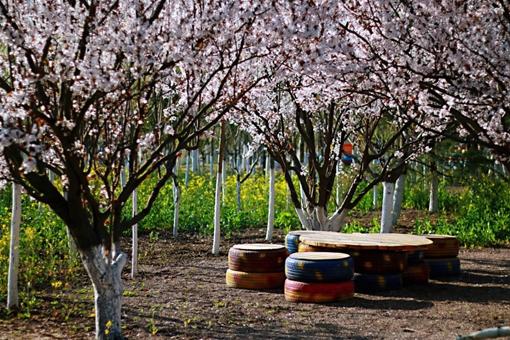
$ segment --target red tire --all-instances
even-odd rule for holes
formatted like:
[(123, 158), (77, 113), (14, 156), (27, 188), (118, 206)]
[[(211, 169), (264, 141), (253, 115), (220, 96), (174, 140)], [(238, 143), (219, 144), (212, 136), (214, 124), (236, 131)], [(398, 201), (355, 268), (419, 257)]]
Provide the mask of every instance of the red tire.
[(342, 282), (326, 283), (307, 283), (289, 280), (285, 280), (284, 292), (286, 300), (292, 302), (301, 302), (320, 303), (340, 301), (353, 297), (354, 291), (354, 285), (351, 280)]

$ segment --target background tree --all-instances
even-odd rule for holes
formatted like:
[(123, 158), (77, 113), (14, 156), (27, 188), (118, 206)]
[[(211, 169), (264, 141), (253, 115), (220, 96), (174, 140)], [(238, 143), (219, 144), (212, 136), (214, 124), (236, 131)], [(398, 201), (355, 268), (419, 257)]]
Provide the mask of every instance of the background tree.
[[(163, 186), (171, 177), (177, 154), (214, 125), (235, 102), (255, 85), (262, 76), (244, 72), (244, 65), (265, 52), (263, 43), (257, 42), (272, 30), (257, 31), (256, 20), (269, 10), (257, 3), (215, 2), (200, 5), (189, 2), (171, 2), (161, 1), (118, 1), (111, 3), (92, 1), (46, 2), (0, 1), (0, 14), (4, 27), (0, 33), (0, 40), (7, 46), (0, 59), (5, 72), (0, 79), (0, 137), (1, 151), (0, 170), (2, 179), (21, 184), (29, 194), (49, 206), (68, 226), (94, 288), (96, 312), (96, 333), (99, 338), (120, 336), (122, 284), (120, 274), (127, 258), (119, 249), (120, 234), (147, 215)], [(123, 213), (131, 195), (139, 185), (158, 171), (160, 175), (149, 190), (150, 195), (133, 216)], [(130, 160), (125, 187), (120, 186), (120, 177), (127, 156)], [(159, 125), (149, 127), (148, 122), (156, 120), (162, 96), (165, 102)], [(47, 169), (61, 177), (63, 189), (49, 180)], [(144, 158), (138, 163), (140, 153)]]
[(507, 2), (474, 0), (455, 2), (438, 0), (421, 2), (383, 1), (378, 2), (366, 1), (346, 2), (359, 24), (351, 26), (353, 33), (363, 38), (384, 62), (390, 65), (391, 75), (389, 83), (394, 93), (408, 93), (411, 88), (415, 89), (411, 98), (419, 109), (410, 113), (425, 112), (429, 118), (419, 123), (424, 128), (439, 135), (445, 136), (461, 142), (470, 143), (474, 141), (483, 147), (489, 149), (508, 170), (510, 163), (510, 109), (508, 105), (510, 50), (510, 7)]

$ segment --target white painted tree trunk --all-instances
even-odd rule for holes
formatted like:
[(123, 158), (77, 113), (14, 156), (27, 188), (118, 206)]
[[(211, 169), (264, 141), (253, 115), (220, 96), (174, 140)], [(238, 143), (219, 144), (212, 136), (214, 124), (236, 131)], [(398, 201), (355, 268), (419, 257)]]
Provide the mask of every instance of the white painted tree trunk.
[[(132, 227), (132, 259), (131, 276), (133, 279), (136, 275), (138, 271), (138, 226), (139, 225), (135, 224)], [(138, 207), (137, 192), (136, 188), (133, 192), (132, 197), (132, 214), (133, 218), (138, 212)]]
[(12, 188), (12, 210), (10, 230), (10, 240), (9, 263), (8, 277), (7, 298), (7, 309), (14, 309), (19, 306), (18, 291), (18, 280), (19, 258), (19, 244), (21, 216), (21, 185), (13, 183)]
[(307, 204), (307, 198), (304, 190), (300, 182), (299, 186), (300, 184), (300, 192), (301, 200), (301, 204), (303, 207), (307, 206), (308, 202)]
[(122, 188), (126, 185), (127, 177), (126, 170), (127, 172), (127, 166), (123, 166), (121, 169), (120, 178), (120, 183)]
[(245, 172), (249, 172), (250, 171), (251, 163), (251, 158), (249, 157), (243, 156), (244, 162), (244, 170)]
[(177, 238), (178, 232), (179, 221), (180, 203), (180, 188), (178, 184), (174, 181), (173, 188), (174, 209), (173, 230), (173, 236)]
[(220, 193), (221, 191), (221, 197), (222, 203), (225, 203), (226, 197), (226, 174), (227, 176), (225, 165), (225, 160), (224, 160), (220, 163), (222, 163), (221, 168), (222, 166), (221, 179), (221, 188)]
[(341, 230), (345, 224), (345, 221), (349, 211), (348, 209), (344, 209), (340, 211), (335, 212), (329, 219), (326, 215), (326, 210), (322, 207), (315, 207), (312, 212), (309, 212), (304, 209), (295, 209), (299, 219), (302, 225), (303, 229), (307, 230), (311, 230), (330, 231), (337, 232)]
[(270, 155), (268, 154), (266, 158), (265, 171), (265, 175), (266, 177), (269, 176), (270, 168)]
[(436, 171), (433, 170), (431, 173), (431, 180), (429, 190), (429, 212), (434, 213), (438, 212), (438, 193), (439, 179)]
[(392, 229), (392, 216), (393, 198), (395, 183), (389, 182), (383, 182), (383, 200), (382, 204), (381, 225), (381, 233), (390, 233)]
[(268, 217), (266, 237), (266, 241), (271, 241), (274, 229), (275, 206), (275, 174), (274, 161), (271, 161), (269, 176), (269, 192), (268, 213)]
[(121, 273), (127, 259), (125, 253), (120, 253), (113, 260), (105, 257), (100, 246), (96, 246), (88, 250), (84, 250), (80, 251), (81, 257), (87, 272), (92, 282), (94, 290), (95, 312), (96, 339), (121, 339), (121, 312), (123, 287)]
[(349, 211), (348, 209), (344, 209), (341, 211), (336, 213), (328, 219), (328, 220), (324, 229), (326, 231), (331, 231), (338, 232), (342, 230), (345, 224), (345, 221)]
[(192, 150), (191, 154), (192, 170), (193, 173), (198, 173), (199, 165), (199, 154), (197, 149), (193, 150)]
[(372, 205), (372, 206), (375, 211), (378, 207), (378, 186), (377, 184), (373, 186), (373, 190)]
[(176, 176), (179, 176), (180, 170), (181, 165), (182, 161), (181, 157), (177, 157), (176, 162), (176, 164), (174, 168), (174, 172)]
[(215, 196), (214, 219), (214, 227), (213, 240), (212, 255), (219, 255), (220, 247), (220, 239), (221, 231), (220, 227), (221, 207), (221, 199), (222, 190), (223, 173), (225, 172), (224, 165), (225, 164), (224, 157), (225, 152), (226, 124), (223, 120), (221, 124), (220, 141), (219, 149), (218, 166), (218, 170), (216, 180)]
[(393, 199), (392, 220), (392, 224), (394, 227), (397, 223), (400, 216), (403, 199), (405, 187), (405, 174), (401, 174), (397, 180)]
[(340, 189), (341, 173), (342, 169), (341, 162), (338, 162), (337, 165), (336, 185), (336, 195), (335, 200), (337, 208), (339, 205), (340, 207), (341, 202), (340, 201)]

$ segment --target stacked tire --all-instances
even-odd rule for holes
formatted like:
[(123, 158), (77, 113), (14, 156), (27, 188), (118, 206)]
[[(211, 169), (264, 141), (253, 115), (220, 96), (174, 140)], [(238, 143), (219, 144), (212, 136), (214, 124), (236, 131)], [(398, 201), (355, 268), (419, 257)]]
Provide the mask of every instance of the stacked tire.
[[(337, 250), (347, 253), (351, 255), (353, 260), (355, 272), (354, 278), (355, 290), (362, 293), (371, 293), (383, 291), (402, 289), (404, 280), (404, 273), (407, 267), (407, 253), (402, 251), (368, 250), (363, 250), (345, 249), (343, 250)], [(307, 245), (303, 243), (299, 243), (298, 248), (300, 252), (315, 252), (336, 251), (330, 248)]]
[(350, 252), (354, 259), (356, 273), (354, 277), (355, 288), (357, 292), (366, 293), (373, 293), (377, 292), (401, 289), (403, 286), (403, 274), (407, 267), (407, 253), (402, 251), (368, 250)]
[(324, 303), (344, 300), (352, 297), (354, 293), (354, 287), (352, 279), (354, 271), (353, 260), (351, 256), (343, 253), (323, 252), (304, 252), (291, 254), (287, 259), (285, 266), (285, 273), (287, 278), (285, 282), (284, 291), (286, 300), (292, 302)]
[(285, 260), (288, 254), (286, 249), (283, 245), (269, 244), (238, 244), (230, 248), (228, 256), (228, 269), (226, 273), (226, 283), (228, 287), (237, 288), (261, 290), (282, 288), (285, 281)]
[(300, 235), (302, 235), (308, 233), (313, 233), (313, 231), (301, 230), (297, 230), (299, 231), (291, 231), (286, 235), (285, 242), (285, 246), (287, 249), (289, 254), (292, 254), (299, 251), (300, 242), (299, 239)]
[(456, 237), (447, 235), (423, 235), (434, 242), (424, 253), (425, 261), (430, 270), (430, 277), (434, 279), (454, 277), (460, 275), (461, 269), (460, 261), (458, 257), (460, 247), (460, 243)]
[(408, 253), (408, 264), (406, 269), (403, 274), (403, 281), (404, 285), (419, 285), (428, 284), (430, 275), (430, 270), (428, 265), (424, 260), (424, 251), (416, 251)]

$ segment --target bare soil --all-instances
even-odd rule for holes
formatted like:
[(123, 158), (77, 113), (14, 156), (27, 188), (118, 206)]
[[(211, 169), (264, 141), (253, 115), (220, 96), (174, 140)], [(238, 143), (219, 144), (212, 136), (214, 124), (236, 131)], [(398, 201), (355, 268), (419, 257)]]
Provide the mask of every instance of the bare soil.
[[(210, 255), (211, 239), (187, 235), (174, 239), (160, 235), (157, 239), (141, 238), (140, 272), (136, 279), (129, 279), (130, 268), (124, 269), (125, 285), (123, 316), (124, 334), (129, 338), (223, 339), (228, 338), (275, 339), (341, 339), (451, 339), (483, 328), (510, 325), (510, 249), (462, 249), (460, 255), (463, 272), (458, 279), (432, 282), (426, 286), (415, 286), (374, 295), (356, 294), (353, 299), (339, 303), (327, 304), (298, 304), (286, 302), (281, 291), (257, 291), (230, 289), (225, 286), (225, 272), (227, 268), (227, 254), (229, 247), (236, 243), (263, 242), (265, 229), (252, 229), (224, 240), (220, 257)], [(40, 304), (32, 313), (30, 318), (4, 316), (0, 321), (0, 339), (8, 339), (93, 338), (93, 294), (87, 279), (84, 275), (77, 286), (43, 291), (39, 295)], [(283, 234), (278, 231), (275, 243), (283, 243)]]

